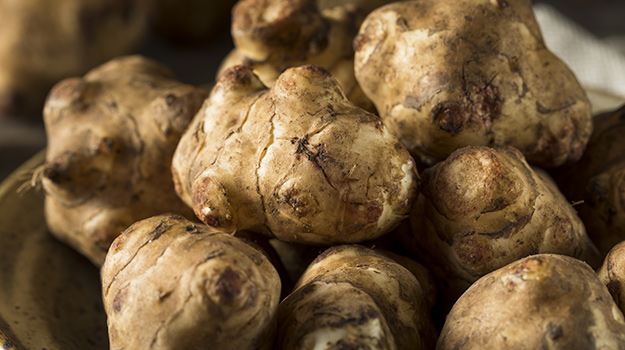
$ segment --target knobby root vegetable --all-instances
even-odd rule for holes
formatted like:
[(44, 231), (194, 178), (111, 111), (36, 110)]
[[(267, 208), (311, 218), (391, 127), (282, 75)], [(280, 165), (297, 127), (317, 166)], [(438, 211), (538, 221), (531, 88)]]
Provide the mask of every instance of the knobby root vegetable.
[(572, 257), (540, 253), (514, 262), (483, 277), (474, 284), (460, 297), (447, 317), (437, 344), (436, 350), (459, 349), (499, 349), (503, 350), (558, 349), (625, 349), (625, 323), (623, 315), (613, 301), (605, 287), (587, 264)]
[(587, 236), (584, 226), (572, 206), (560, 192), (547, 174), (528, 165), (519, 151), (511, 147), (497, 148), (470, 146), (455, 151), (449, 158), (422, 172), (421, 192), (411, 214), (412, 233), (401, 232), (407, 245), (432, 272), (439, 282), (448, 284), (440, 289), (450, 304), (472, 283), (482, 276), (521, 258), (537, 253), (554, 253), (572, 256), (586, 261), (594, 267), (599, 267), (601, 259), (596, 248)]
[(606, 286), (620, 310), (625, 313), (625, 240), (612, 248), (606, 256), (602, 265), (597, 272), (598, 275), (601, 280)]
[(114, 59), (92, 70), (82, 78), (68, 78), (58, 83), (49, 94), (44, 111), (44, 119), (47, 136), (46, 162), (37, 174), (41, 179), (45, 193), (45, 217), (50, 232), (86, 256), (96, 265), (100, 265), (112, 240), (135, 221), (170, 211), (193, 218), (193, 212), (176, 195), (170, 169), (172, 156), (179, 139), (207, 95), (204, 91), (177, 81), (165, 66), (139, 56), (128, 56)]
[(418, 177), (413, 159), (405, 148), (386, 129), (378, 117), (350, 103), (328, 71), (318, 66), (306, 66), (287, 69), (269, 91), (247, 66), (237, 66), (225, 72), (217, 83), (210, 96), (183, 136), (175, 152), (172, 167), (177, 192), (184, 201), (193, 207), (197, 216), (209, 226), (224, 231), (247, 230), (265, 233), (287, 242), (318, 244), (354, 243), (375, 238), (387, 233), (407, 215), (415, 197)]
[(354, 52), (352, 46), (352, 42), (364, 17), (371, 7), (382, 1), (353, 1), (342, 4), (317, 4), (317, 0), (242, 0), (233, 8), (232, 36), (236, 47), (222, 63), (218, 74), (235, 65), (249, 65), (265, 85), (271, 87), (282, 72), (288, 68), (309, 64), (319, 65), (329, 70), (338, 81), (350, 101), (370, 111), (374, 110), (373, 104), (362, 92), (354, 76), (353, 63)]
[(101, 271), (104, 304), (107, 315), (111, 349), (271, 349), (275, 335), (276, 316), (280, 295), (280, 277), (263, 252), (243, 240), (229, 234), (216, 232), (201, 224), (196, 224), (176, 215), (161, 215), (142, 220), (132, 225), (115, 240), (107, 255)]
[(455, 150), (468, 145), (497, 146), (509, 145), (519, 149), (531, 164), (543, 167), (556, 167), (579, 160), (591, 133), (591, 107), (585, 92), (570, 69), (545, 46), (529, 0), (422, 0), (397, 2), (376, 9), (364, 21), (355, 40), (355, 75), (362, 89), (375, 105), (385, 124), (417, 158), (430, 165), (445, 158)]
[(431, 305), (425, 291), (434, 291), (422, 286), (422, 282), (412, 272), (384, 254), (362, 246), (344, 245), (330, 248), (321, 254), (306, 270), (293, 291), (279, 306), (278, 319), (278, 337), (276, 348), (285, 349), (432, 349), (436, 340), (436, 333), (429, 315)]

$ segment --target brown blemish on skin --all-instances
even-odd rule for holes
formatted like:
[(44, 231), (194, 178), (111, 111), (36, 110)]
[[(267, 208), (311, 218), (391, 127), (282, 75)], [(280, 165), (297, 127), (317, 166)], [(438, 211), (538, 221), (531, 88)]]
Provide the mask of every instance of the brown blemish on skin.
[[(168, 220), (163, 220), (147, 235), (150, 237), (150, 241), (153, 241), (161, 237), (163, 233), (167, 232), (172, 226), (172, 224), (168, 222), (166, 221)], [(179, 215), (174, 214), (167, 218), (170, 220), (180, 220), (183, 218)]]
[(297, 188), (291, 187), (285, 191), (283, 196), (283, 200), (290, 205), (298, 216), (298, 217), (302, 217), (307, 214), (307, 210), (306, 210), (308, 202), (305, 199), (297, 195), (301, 192)]
[(377, 222), (380, 217), (382, 213), (383, 209), (379, 204), (373, 203), (367, 207), (366, 216), (367, 219), (369, 223)]
[[(234, 225), (233, 217), (228, 207), (229, 205), (227, 191), (223, 185), (217, 185), (208, 177), (202, 179), (199, 186), (193, 186), (191, 195), (194, 211), (197, 217), (203, 222), (211, 227), (225, 230), (232, 229)], [(222, 202), (218, 203), (213, 203), (214, 198)], [(217, 191), (217, 193), (212, 192)]]
[(550, 339), (555, 340), (563, 336), (563, 331), (562, 326), (558, 325), (556, 325), (550, 322), (547, 326), (547, 335)]
[(309, 136), (307, 133), (304, 137), (300, 138), (296, 137), (290, 140), (292, 144), (297, 143), (297, 148), (295, 152), (297, 160), (300, 160), (302, 155), (305, 155), (309, 161), (313, 163), (322, 173), (328, 184), (332, 187), (334, 186), (330, 178), (321, 164), (326, 162), (330, 159), (325, 149), (325, 144), (319, 144), (312, 146), (308, 141)]
[(112, 303), (112, 307), (114, 312), (120, 312), (123, 304), (124, 296), (125, 292), (123, 291), (119, 291), (115, 296)]
[(309, 72), (312, 74), (317, 74), (322, 76), (323, 77), (332, 77), (331, 73), (328, 70), (321, 66), (315, 65), (306, 65), (304, 68)]
[(234, 300), (241, 292), (243, 282), (240, 275), (233, 270), (230, 266), (227, 266), (223, 272), (219, 276), (215, 284), (215, 291), (221, 302), (227, 305), (233, 304)]
[[(345, 327), (345, 325), (349, 325), (358, 326), (366, 323), (373, 319), (377, 319), (381, 317), (380, 313), (374, 309), (368, 308), (361, 311), (359, 317), (341, 318), (336, 322), (332, 322), (332, 326), (336, 329), (341, 329)], [(338, 349), (343, 349), (341, 348), (335, 348)]]
[(175, 95), (171, 93), (170, 93), (165, 96), (165, 101), (168, 106), (169, 106), (173, 105), (176, 101), (177, 99)]
[(249, 85), (252, 80), (252, 75), (253, 73), (251, 67), (244, 65), (237, 65), (226, 70), (219, 78), (219, 82), (236, 82), (240, 83), (244, 85)]
[(317, 289), (317, 285), (314, 283), (307, 283), (300, 289), (300, 293), (303, 295), (305, 295), (309, 294), (313, 292)]
[(397, 26), (399, 31), (401, 32), (405, 32), (410, 30), (410, 27), (407, 21), (404, 17), (398, 17), (396, 21), (396, 26)]
[(505, 287), (508, 292), (513, 292), (517, 284), (513, 281), (511, 280), (506, 283)]
[[(444, 101), (437, 104), (430, 110), (433, 123), (437, 125), (443, 131), (453, 134), (461, 132), (465, 127), (474, 128), (480, 128), (483, 126), (489, 129), (491, 122), (501, 114), (501, 106), (503, 101), (499, 96), (499, 89), (492, 84), (496, 75), (482, 85), (466, 80), (464, 76), (464, 69), (463, 67), (462, 80), (462, 86), (464, 93), (461, 101)], [(412, 104), (417, 102), (411, 100)]]
[(453, 251), (461, 265), (471, 271), (478, 271), (483, 268), (486, 262), (492, 259), (493, 252), (492, 251), (492, 247), (483, 238), (469, 235), (458, 239), (453, 245)]
[(355, 52), (359, 51), (359, 50), (369, 42), (369, 37), (366, 35), (364, 35), (360, 34), (355, 37), (353, 41), (353, 47)]
[(513, 272), (513, 274), (517, 275), (521, 274), (525, 274), (533, 270), (539, 269), (541, 265), (542, 267), (543, 262), (540, 258), (536, 257), (531, 257), (524, 260), (519, 264), (518, 264), (516, 268)]
[(617, 305), (620, 305), (620, 282), (616, 280), (610, 280), (606, 285), (607, 288), (609, 292), (615, 300), (617, 303)]
[(437, 124), (439, 128), (443, 131), (454, 134), (461, 132), (464, 126), (464, 116), (459, 106), (452, 103), (438, 103), (431, 109), (430, 113), (434, 124)]

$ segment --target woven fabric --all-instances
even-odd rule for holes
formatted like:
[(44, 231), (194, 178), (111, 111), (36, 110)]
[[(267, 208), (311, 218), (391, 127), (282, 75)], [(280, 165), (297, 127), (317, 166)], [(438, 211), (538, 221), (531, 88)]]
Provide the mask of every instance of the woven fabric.
[(620, 97), (625, 98), (625, 36), (612, 37), (603, 39), (598, 38), (573, 21), (563, 15), (551, 6), (544, 4), (535, 4), (534, 9), (535, 15), (542, 31), (546, 46), (566, 63), (573, 71), (584, 88)]

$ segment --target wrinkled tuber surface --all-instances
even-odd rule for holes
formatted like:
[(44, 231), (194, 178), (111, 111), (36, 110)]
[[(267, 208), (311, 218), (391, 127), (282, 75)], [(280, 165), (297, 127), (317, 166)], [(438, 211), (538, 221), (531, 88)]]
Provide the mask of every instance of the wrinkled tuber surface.
[(167, 212), (176, 212), (192, 218), (194, 214), (176, 195), (170, 169), (172, 156), (179, 139), (207, 95), (204, 91), (177, 81), (166, 67), (139, 56), (129, 56), (112, 60), (91, 71), (82, 78), (68, 78), (58, 83), (51, 91), (44, 108), (44, 119), (47, 136), (46, 162), (39, 172), (45, 192), (45, 216), (50, 232), (76, 249), (97, 265), (101, 264), (112, 240), (135, 221)]
[(445, 1), (426, 0), (398, 2), (377, 9), (368, 16), (355, 40), (355, 75), (362, 89), (375, 105), (385, 124), (413, 154), (428, 162), (442, 160), (455, 150), (466, 145), (499, 146), (509, 145), (519, 149), (531, 164), (543, 167), (555, 167), (580, 159), (591, 132), (591, 106), (584, 91), (569, 68), (545, 46), (529, 0), (457, 0)]
[(482, 276), (515, 260), (537, 253), (558, 253), (582, 259), (597, 267), (601, 262), (596, 248), (587, 236), (584, 226), (573, 208), (545, 173), (528, 165), (519, 151), (510, 147), (496, 149), (478, 146), (470, 146), (458, 150), (445, 160), (423, 172), (420, 195), (411, 214), (412, 233), (408, 235), (403, 232), (407, 247), (417, 254), (436, 276), (438, 281), (448, 284), (442, 291), (452, 303), (470, 284)]
[(598, 275), (601, 280), (606, 286), (620, 310), (625, 313), (625, 240), (612, 248), (607, 254), (602, 265), (597, 272)]
[(458, 300), (449, 314), (438, 341), (436, 350), (459, 349), (512, 349), (516, 350), (553, 349), (625, 349), (625, 323), (623, 315), (593, 271), (588, 265), (574, 258), (558, 255), (542, 254), (530, 256), (514, 262), (483, 277), (470, 287)]
[(371, 10), (372, 5), (381, 0), (356, 2), (352, 4), (319, 4), (325, 7), (319, 7), (316, 0), (241, 0), (233, 10), (232, 35), (236, 48), (222, 63), (220, 72), (235, 65), (249, 65), (265, 85), (271, 87), (280, 74), (288, 68), (309, 64), (323, 66), (338, 80), (350, 101), (368, 110), (373, 110), (373, 105), (363, 94), (354, 76), (352, 42), (366, 13)]
[(423, 286), (424, 281), (420, 280), (409, 270), (384, 254), (361, 246), (334, 246), (321, 254), (306, 270), (293, 291), (279, 306), (278, 319), (279, 328), (276, 349), (432, 349), (436, 340), (436, 332), (430, 319), (431, 299), (426, 293), (435, 290)]
[(620, 108), (597, 116), (593, 120), (594, 130), (582, 159), (571, 168), (566, 170), (565, 180), (559, 182), (568, 198), (573, 201), (582, 201), (576, 208), (587, 229), (589, 235), (604, 256), (618, 242), (625, 240), (625, 150), (623, 139), (625, 132), (625, 105)]
[(353, 243), (378, 237), (392, 229), (399, 221), (407, 216), (416, 192), (417, 175), (413, 159), (408, 152), (386, 129), (378, 117), (350, 103), (345, 97), (337, 83), (327, 71), (317, 65), (287, 69), (269, 91), (247, 66), (237, 66), (224, 73), (178, 145), (172, 165), (177, 192), (184, 201), (193, 207), (197, 216), (208, 225), (224, 231), (247, 230), (266, 233), (285, 241), (313, 244)]
[(204, 225), (193, 223), (177, 215), (163, 215), (149, 218), (133, 224), (115, 240), (107, 255), (101, 271), (104, 304), (107, 315), (111, 349), (270, 349), (275, 335), (275, 323), (280, 294), (280, 277), (263, 252), (243, 240), (228, 234), (212, 231)]
[(89, 1), (71, 0), (40, 1), (36, 0), (0, 0), (0, 72), (0, 118), (9, 115), (30, 115), (39, 118), (46, 94), (55, 83), (64, 78), (85, 73), (89, 69), (111, 58), (132, 52), (144, 38), (148, 27), (150, 0), (93, 0)]

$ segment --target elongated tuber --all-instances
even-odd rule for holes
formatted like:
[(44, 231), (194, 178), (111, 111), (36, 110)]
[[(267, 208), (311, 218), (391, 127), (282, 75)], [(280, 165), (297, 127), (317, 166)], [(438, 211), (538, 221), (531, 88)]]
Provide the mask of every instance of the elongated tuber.
[(429, 316), (431, 296), (426, 295), (426, 291), (433, 291), (421, 284), (428, 282), (419, 279), (410, 271), (388, 256), (361, 246), (350, 245), (332, 247), (321, 254), (308, 268), (297, 283), (296, 288), (279, 306), (279, 332), (276, 348), (284, 349), (432, 349), (436, 340), (436, 332)]

